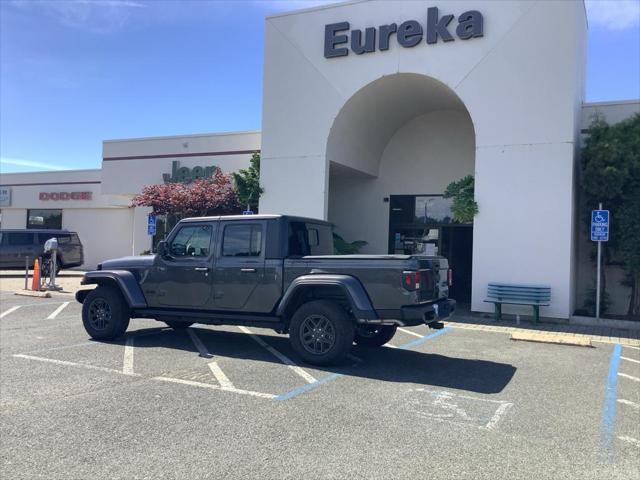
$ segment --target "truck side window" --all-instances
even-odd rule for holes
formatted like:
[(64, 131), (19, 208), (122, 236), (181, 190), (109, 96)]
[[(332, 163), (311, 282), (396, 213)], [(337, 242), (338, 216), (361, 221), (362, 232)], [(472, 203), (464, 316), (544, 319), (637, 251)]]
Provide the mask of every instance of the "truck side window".
[(289, 250), (288, 255), (292, 257), (297, 257), (311, 255), (329, 255), (333, 254), (333, 243), (331, 227), (327, 225), (315, 224), (309, 224), (302, 222), (294, 222), (289, 222), (288, 242)]
[(205, 257), (209, 256), (212, 230), (210, 225), (191, 225), (180, 228), (180, 229), (172, 240), (169, 249), (170, 255), (174, 257)]
[(228, 225), (225, 227), (222, 247), (222, 256), (241, 257), (259, 257), (262, 252), (262, 225), (246, 225)]

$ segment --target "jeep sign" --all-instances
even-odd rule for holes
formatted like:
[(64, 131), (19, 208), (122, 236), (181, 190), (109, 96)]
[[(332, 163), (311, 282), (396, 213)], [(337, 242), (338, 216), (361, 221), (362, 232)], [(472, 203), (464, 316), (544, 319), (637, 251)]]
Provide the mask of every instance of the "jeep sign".
[[(398, 43), (405, 48), (413, 47), (421, 43), (424, 36), (427, 44), (436, 44), (440, 38), (445, 42), (454, 41), (454, 37), (448, 27), (455, 16), (450, 14), (439, 17), (438, 7), (432, 7), (427, 10), (427, 19), (425, 29), (417, 20), (408, 20), (398, 25), (396, 23), (366, 28), (364, 33), (358, 29), (350, 31), (352, 37), (349, 37), (350, 22), (343, 22), (325, 25), (324, 56), (328, 58), (347, 56), (350, 48), (357, 55), (373, 52), (377, 49), (384, 51), (389, 49), (391, 36), (395, 35)], [(472, 9), (458, 16), (458, 23), (454, 33), (459, 39), (466, 40), (483, 36), (483, 17), (481, 13)]]
[(209, 166), (205, 167), (199, 166), (194, 166), (193, 168), (185, 167), (180, 167), (179, 161), (172, 161), (172, 170), (171, 174), (165, 173), (162, 175), (164, 183), (189, 183), (195, 180), (206, 178), (211, 178), (215, 172), (215, 171), (219, 169), (217, 166)]

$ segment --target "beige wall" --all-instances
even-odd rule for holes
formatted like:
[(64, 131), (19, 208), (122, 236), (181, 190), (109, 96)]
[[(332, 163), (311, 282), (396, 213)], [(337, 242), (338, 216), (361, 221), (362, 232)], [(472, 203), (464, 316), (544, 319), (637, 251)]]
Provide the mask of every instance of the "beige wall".
[(388, 249), (389, 204), (382, 200), (390, 195), (407, 194), (441, 194), (450, 182), (474, 173), (474, 159), (475, 151), (473, 127), (467, 113), (449, 110), (432, 112), (413, 119), (399, 129), (388, 143), (376, 168), (380, 172), (377, 177), (366, 176), (336, 167), (330, 178), (329, 209), (329, 220), (336, 224), (338, 232), (348, 241), (365, 240), (369, 244), (363, 248), (363, 253), (386, 254)]
[[(85, 263), (79, 269), (92, 269), (103, 260), (140, 253), (133, 248), (132, 226), (134, 209), (130, 208), (101, 208), (64, 208), (62, 216), (62, 228), (71, 231), (77, 232), (83, 245)], [(14, 208), (8, 209), (2, 208), (2, 229), (24, 229), (26, 225), (27, 209)]]
[(167, 137), (155, 137), (138, 139), (108, 140), (103, 142), (102, 185), (102, 193), (122, 195), (130, 197), (140, 192), (143, 186), (163, 183), (162, 173), (171, 173), (173, 161), (178, 161), (181, 167), (208, 166), (217, 166), (226, 174), (248, 166), (251, 152), (260, 150), (260, 132), (232, 132), (215, 134), (186, 135)]
[[(266, 191), (261, 201), (261, 211), (334, 218), (331, 196), (330, 164), (335, 162), (327, 142), (346, 104), (368, 86), (394, 74), (412, 74), (435, 80), (455, 93), (471, 116), (475, 132), (476, 199), (481, 210), (474, 223), (474, 249), (472, 310), (489, 311), (491, 306), (483, 302), (489, 281), (549, 283), (552, 289), (551, 307), (541, 309), (544, 316), (567, 318), (572, 313), (574, 285), (574, 172), (584, 74), (587, 24), (583, 1), (538, 2), (529, 0), (490, 2), (467, 0), (444, 2), (440, 13), (458, 15), (467, 10), (480, 10), (484, 18), (484, 37), (427, 45), (424, 41), (412, 48), (402, 48), (394, 40), (387, 51), (327, 59), (323, 55), (324, 25), (348, 20), (354, 30), (413, 19), (424, 23), (431, 1), (407, 1), (387, 2), (351, 2), (268, 17), (265, 27), (265, 60), (263, 104), (262, 179)], [(377, 129), (387, 116), (403, 115), (413, 107), (403, 102), (370, 116), (364, 128)], [(340, 164), (385, 180), (362, 157), (340, 160)], [(368, 212), (350, 222), (354, 233), (368, 231)], [(378, 202), (359, 206), (364, 211), (377, 208)], [(504, 308), (512, 313), (531, 309)], [(346, 199), (357, 202), (355, 194)]]
[[(260, 132), (234, 132), (215, 134), (204, 134), (105, 141), (103, 147), (103, 159), (102, 169), (0, 174), (0, 185), (9, 185), (12, 191), (11, 207), (2, 207), (2, 228), (26, 228), (27, 209), (43, 208), (63, 210), (62, 228), (78, 232), (84, 247), (86, 264), (81, 268), (92, 268), (105, 259), (138, 254), (151, 248), (151, 238), (147, 233), (147, 219), (150, 209), (145, 207), (131, 208), (132, 197), (141, 191), (144, 186), (163, 183), (162, 173), (171, 173), (172, 161), (178, 160), (181, 166), (191, 167), (217, 165), (225, 174), (248, 166), (251, 153), (260, 149)], [(92, 192), (91, 200), (40, 200), (39, 192), (86, 192)], [(108, 160), (114, 157), (126, 157), (119, 160)]]

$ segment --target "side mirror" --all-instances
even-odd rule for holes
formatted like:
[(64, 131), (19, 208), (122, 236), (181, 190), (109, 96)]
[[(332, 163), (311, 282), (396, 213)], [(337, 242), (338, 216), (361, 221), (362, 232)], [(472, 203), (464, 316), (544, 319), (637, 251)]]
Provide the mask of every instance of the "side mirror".
[(166, 241), (160, 241), (157, 246), (157, 253), (160, 257), (165, 258), (167, 255), (167, 246)]

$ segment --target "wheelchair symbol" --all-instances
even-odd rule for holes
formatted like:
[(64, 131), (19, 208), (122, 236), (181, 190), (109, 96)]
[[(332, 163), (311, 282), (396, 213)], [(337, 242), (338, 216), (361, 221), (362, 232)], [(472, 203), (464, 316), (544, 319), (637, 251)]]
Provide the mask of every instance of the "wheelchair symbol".
[(603, 223), (607, 221), (606, 218), (601, 215), (601, 213), (597, 213), (594, 218), (594, 221), (598, 223)]

